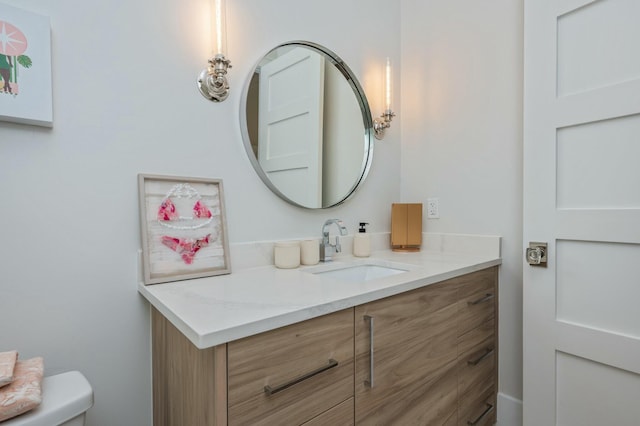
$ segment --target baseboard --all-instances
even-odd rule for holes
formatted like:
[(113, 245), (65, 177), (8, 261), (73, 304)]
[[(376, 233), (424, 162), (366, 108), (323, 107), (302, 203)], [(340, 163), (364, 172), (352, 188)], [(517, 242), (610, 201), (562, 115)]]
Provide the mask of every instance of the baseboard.
[(517, 399), (502, 393), (498, 393), (497, 402), (497, 426), (522, 426), (522, 400)]

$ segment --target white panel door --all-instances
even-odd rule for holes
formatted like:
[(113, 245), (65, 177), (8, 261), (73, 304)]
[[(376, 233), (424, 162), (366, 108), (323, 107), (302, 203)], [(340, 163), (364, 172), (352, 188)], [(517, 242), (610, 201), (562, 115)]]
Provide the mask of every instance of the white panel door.
[(640, 56), (640, 0), (525, 0), (524, 243), (532, 241), (548, 242), (548, 267), (524, 265), (524, 374), (523, 415), (524, 425), (637, 426), (640, 422)]
[(324, 57), (306, 48), (295, 48), (285, 54), (262, 66), (260, 70), (259, 92), (258, 147), (258, 162), (276, 188), (290, 199), (306, 207), (322, 207), (322, 161), (324, 78)]

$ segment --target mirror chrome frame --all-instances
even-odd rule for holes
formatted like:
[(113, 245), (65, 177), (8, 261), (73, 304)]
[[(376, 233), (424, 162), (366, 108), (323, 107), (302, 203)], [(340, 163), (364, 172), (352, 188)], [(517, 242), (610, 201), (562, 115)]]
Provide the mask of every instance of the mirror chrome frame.
[[(312, 210), (332, 208), (343, 203), (352, 196), (368, 175), (373, 158), (374, 136), (375, 132), (370, 107), (365, 93), (353, 72), (343, 60), (333, 52), (325, 47), (312, 42), (298, 40), (283, 43), (269, 50), (255, 63), (244, 85), (240, 105), (240, 122), (244, 148), (254, 169), (261, 179), (270, 190), (282, 199), (292, 205)], [(248, 93), (251, 81), (256, 68), (271, 51), (288, 46), (301, 46), (319, 52), (336, 67), (346, 79), (356, 96), (362, 115), (364, 130), (364, 152), (360, 175), (347, 194), (339, 201), (333, 204), (316, 208), (300, 204), (284, 195), (271, 181), (258, 162), (253, 150), (249, 136), (246, 113)]]

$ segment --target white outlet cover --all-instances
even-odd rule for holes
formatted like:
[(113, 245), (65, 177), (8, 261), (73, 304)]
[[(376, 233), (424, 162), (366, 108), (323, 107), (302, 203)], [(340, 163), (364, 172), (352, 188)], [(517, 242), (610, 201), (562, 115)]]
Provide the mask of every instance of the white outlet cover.
[(439, 214), (439, 199), (437, 198), (428, 198), (427, 201), (427, 218), (429, 218), (436, 219), (440, 217)]

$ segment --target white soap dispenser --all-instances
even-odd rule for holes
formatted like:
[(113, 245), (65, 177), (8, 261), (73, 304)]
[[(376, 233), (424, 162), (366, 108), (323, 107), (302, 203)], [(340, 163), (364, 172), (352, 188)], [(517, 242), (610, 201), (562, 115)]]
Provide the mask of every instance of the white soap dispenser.
[(354, 256), (361, 257), (366, 257), (370, 256), (371, 252), (371, 246), (369, 234), (366, 233), (366, 226), (369, 223), (363, 222), (359, 222), (359, 228), (358, 233), (354, 235), (353, 250)]

